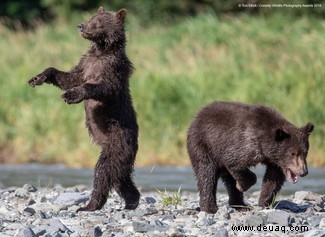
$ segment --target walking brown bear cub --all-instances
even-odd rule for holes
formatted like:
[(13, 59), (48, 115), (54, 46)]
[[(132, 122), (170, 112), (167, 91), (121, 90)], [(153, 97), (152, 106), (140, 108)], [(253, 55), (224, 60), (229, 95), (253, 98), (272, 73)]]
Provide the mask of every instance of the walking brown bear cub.
[(229, 195), (229, 204), (239, 209), (245, 209), (246, 205), (243, 198), (243, 193), (256, 183), (256, 175), (248, 168), (260, 163), (266, 166), (266, 171), (263, 180), (262, 188), (258, 205), (264, 207), (270, 205), (272, 201), (281, 188), (285, 180), (295, 184), (299, 176), (303, 177), (308, 174), (306, 158), (309, 147), (308, 138), (314, 127), (312, 123), (307, 123), (304, 127), (298, 128), (289, 122), (273, 109), (260, 105), (250, 105), (234, 102), (215, 102), (200, 110), (195, 119), (190, 126), (188, 132), (187, 147), (190, 159), (198, 184), (200, 199), (200, 210), (209, 213), (217, 213), (216, 194), (217, 184), (219, 177), (223, 180)]
[(138, 206), (140, 194), (133, 181), (134, 162), (138, 148), (138, 128), (135, 111), (133, 107), (129, 87), (129, 80), (133, 67), (126, 54), (125, 50), (126, 42), (124, 20), (127, 12), (124, 8), (117, 12), (105, 12), (101, 6), (97, 15), (93, 16), (88, 22), (78, 25), (78, 29), (82, 37), (92, 42), (90, 49), (82, 57), (78, 65), (68, 72), (64, 72), (51, 67), (29, 80), (29, 84), (33, 87), (47, 83), (52, 84), (65, 91), (61, 96), (68, 105), (84, 101), (86, 116), (86, 125), (92, 138), (101, 148), (101, 152), (95, 168), (93, 189), (90, 202), (77, 211), (92, 211), (101, 209), (106, 202), (109, 193), (113, 187), (125, 202), (125, 209), (134, 209)]

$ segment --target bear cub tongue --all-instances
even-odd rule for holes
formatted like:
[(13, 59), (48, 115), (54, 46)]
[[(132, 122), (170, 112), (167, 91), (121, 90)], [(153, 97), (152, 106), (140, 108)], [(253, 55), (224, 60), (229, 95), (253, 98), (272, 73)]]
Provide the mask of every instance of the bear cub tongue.
[(294, 184), (297, 183), (298, 179), (298, 176), (293, 173), (289, 168), (287, 171), (286, 178), (287, 176), (287, 181), (288, 181)]

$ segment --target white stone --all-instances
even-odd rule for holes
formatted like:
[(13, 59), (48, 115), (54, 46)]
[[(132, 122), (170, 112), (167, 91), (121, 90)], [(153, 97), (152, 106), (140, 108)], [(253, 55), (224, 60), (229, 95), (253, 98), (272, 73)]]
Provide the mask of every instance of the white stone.
[(325, 230), (325, 217), (323, 218), (322, 218), (319, 224), (320, 229), (321, 228), (324, 228), (324, 232)]

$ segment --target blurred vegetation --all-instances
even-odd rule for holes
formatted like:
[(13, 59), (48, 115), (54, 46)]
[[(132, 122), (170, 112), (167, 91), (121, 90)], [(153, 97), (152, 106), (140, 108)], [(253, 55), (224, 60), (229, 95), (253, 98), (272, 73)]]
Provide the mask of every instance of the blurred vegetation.
[[(166, 12), (166, 20), (160, 22), (156, 7), (164, 5), (167, 10), (175, 3), (210, 2), (206, 1), (141, 1), (143, 8), (137, 0), (125, 1), (125, 6), (120, 6), (117, 0), (112, 2), (113, 7), (105, 8), (114, 10), (134, 4), (134, 8), (129, 8), (127, 19), (128, 54), (136, 69), (131, 80), (131, 89), (140, 124), (139, 151), (137, 158), (137, 165), (161, 164), (166, 165), (189, 165), (185, 146), (187, 129), (199, 108), (214, 100), (228, 100), (252, 103), (260, 103), (274, 107), (296, 125), (301, 126), (311, 120), (315, 125), (315, 130), (311, 136), (311, 148), (308, 162), (315, 166), (325, 166), (324, 148), (325, 130), (325, 79), (325, 21), (321, 15), (311, 13), (300, 15), (299, 10), (289, 9), (272, 10), (272, 14), (265, 12), (254, 13), (246, 12), (235, 15), (226, 13), (216, 14), (216, 10), (197, 10), (168, 18)], [(83, 0), (63, 1), (76, 4), (65, 8), (70, 18), (55, 16), (62, 10), (51, 10), (53, 17), (51, 24), (45, 23), (32, 17), (33, 30), (13, 30), (4, 23), (0, 25), (0, 81), (1, 85), (0, 102), (0, 162), (27, 162), (34, 161), (48, 163), (58, 162), (73, 166), (93, 166), (97, 159), (99, 149), (92, 145), (84, 125), (84, 113), (82, 105), (67, 105), (60, 97), (62, 92), (52, 86), (46, 85), (34, 89), (27, 86), (27, 80), (49, 66), (68, 71), (77, 63), (80, 57), (90, 44), (78, 34), (75, 25), (89, 19), (95, 12), (82, 7)], [(42, 0), (42, 7), (49, 9), (48, 4), (60, 1)], [(77, 6), (88, 11), (83, 12), (68, 13)], [(149, 10), (153, 11), (143, 15), (141, 11)], [(151, 20), (151, 12), (156, 20)], [(291, 14), (283, 14), (283, 10)]]
[[(5, 17), (7, 26), (12, 28), (16, 28), (18, 19), (18, 27), (21, 23), (25, 27), (34, 26), (35, 19), (40, 19), (46, 22), (52, 21), (58, 18), (58, 17), (68, 19), (75, 15), (85, 11), (92, 11), (98, 8), (98, 6), (103, 5), (110, 9), (128, 8), (133, 14), (139, 16), (138, 19), (143, 25), (149, 24), (153, 21), (163, 23), (169, 23), (177, 18), (197, 15), (204, 12), (209, 12), (219, 16), (225, 13), (230, 14), (235, 14), (244, 12), (253, 14), (257, 13), (267, 15), (272, 14), (273, 11), (266, 7), (239, 7), (239, 4), (261, 5), (283, 3), (283, 0), (191, 0), (178, 0), (174, 1), (166, 0), (160, 0), (156, 1), (148, 0), (112, 0), (108, 1), (104, 0), (32, 0), (25, 1), (17, 0), (2, 0), (0, 7), (0, 16)], [(293, 15), (299, 16), (304, 14), (325, 17), (325, 7), (304, 7), (302, 8), (289, 9)], [(291, 0), (288, 4), (321, 4), (324, 0)], [(286, 13), (289, 10), (285, 8), (279, 8), (276, 10), (282, 14)]]

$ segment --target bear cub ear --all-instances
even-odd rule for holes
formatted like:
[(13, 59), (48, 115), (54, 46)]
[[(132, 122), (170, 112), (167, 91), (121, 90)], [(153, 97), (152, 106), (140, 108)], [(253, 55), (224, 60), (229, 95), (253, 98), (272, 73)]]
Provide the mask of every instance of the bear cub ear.
[(98, 10), (98, 13), (102, 13), (105, 12), (104, 8), (101, 6), (100, 6)]
[(282, 128), (277, 128), (275, 132), (275, 140), (278, 142), (280, 142), (288, 138), (290, 138), (290, 134)]
[(127, 13), (127, 10), (123, 8), (124, 9), (120, 9), (116, 15), (119, 20), (124, 21), (125, 17)]
[(314, 129), (314, 125), (310, 122), (309, 121), (306, 125), (301, 128), (304, 133), (308, 136), (309, 136)]

